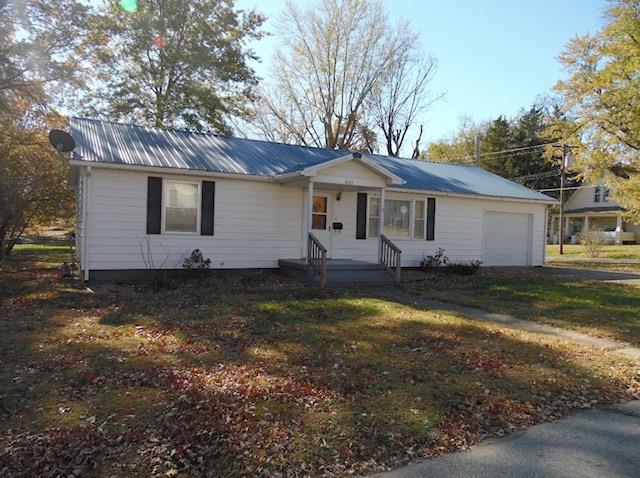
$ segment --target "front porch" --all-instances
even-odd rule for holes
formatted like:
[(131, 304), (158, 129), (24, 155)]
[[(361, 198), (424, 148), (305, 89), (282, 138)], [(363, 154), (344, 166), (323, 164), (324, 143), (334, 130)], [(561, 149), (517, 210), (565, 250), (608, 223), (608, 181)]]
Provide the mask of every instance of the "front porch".
[[(403, 180), (388, 170), (363, 157), (358, 152), (297, 171), (280, 175), (278, 179), (283, 186), (303, 189), (301, 208), (302, 218), (301, 256), (297, 258), (283, 258), (279, 260), (280, 269), (285, 275), (325, 287), (326, 283), (362, 282), (388, 283), (400, 281), (401, 250), (381, 232), (385, 221), (385, 190), (388, 186), (404, 184)], [(373, 211), (372, 200), (376, 205)]]
[[(636, 231), (630, 230), (630, 225), (625, 222), (619, 213), (613, 214), (610, 212), (590, 212), (574, 213), (568, 212), (563, 214), (563, 227), (562, 229), (564, 244), (578, 244), (581, 233), (588, 232), (599, 235), (605, 244), (636, 244), (638, 239)], [(560, 228), (559, 221), (559, 214), (555, 214), (550, 217), (550, 223), (549, 242), (552, 244), (559, 244), (559, 239)]]

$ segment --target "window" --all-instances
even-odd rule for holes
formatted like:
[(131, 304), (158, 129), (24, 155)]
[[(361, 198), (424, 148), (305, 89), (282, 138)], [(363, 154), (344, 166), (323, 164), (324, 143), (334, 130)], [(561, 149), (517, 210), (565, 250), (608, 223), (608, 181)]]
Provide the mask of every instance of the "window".
[(327, 226), (327, 202), (328, 198), (324, 196), (313, 196), (312, 213), (312, 229), (321, 230), (326, 230)]
[(414, 225), (414, 239), (424, 239), (425, 225), (425, 208), (424, 206), (425, 202), (421, 200), (415, 200)]
[(377, 197), (371, 197), (369, 205), (369, 216), (368, 237), (375, 237), (379, 236), (380, 205), (380, 199)]
[(410, 237), (410, 201), (398, 200), (385, 200), (384, 206), (385, 210), (384, 215), (384, 230), (390, 237)]
[(199, 187), (198, 183), (193, 183), (170, 181), (166, 181), (165, 208), (165, 231), (170, 232), (195, 233), (198, 232), (198, 215)]
[(596, 203), (601, 201), (601, 188), (600, 186), (596, 186), (594, 189), (594, 202), (596, 202)]
[(602, 202), (607, 202), (609, 198), (610, 193), (610, 189), (607, 187), (603, 187), (602, 194)]

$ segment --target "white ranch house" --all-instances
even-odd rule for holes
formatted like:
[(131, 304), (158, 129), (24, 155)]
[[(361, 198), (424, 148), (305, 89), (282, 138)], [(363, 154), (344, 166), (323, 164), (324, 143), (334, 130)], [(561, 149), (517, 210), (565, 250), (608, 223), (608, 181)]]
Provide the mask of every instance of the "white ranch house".
[(146, 272), (150, 252), (155, 268), (180, 269), (183, 261), (195, 248), (211, 259), (213, 269), (284, 269), (301, 277), (348, 281), (367, 276), (371, 280), (399, 278), (400, 267), (417, 267), (423, 257), (443, 248), (452, 261), (481, 260), (485, 266), (541, 266), (544, 262), (547, 210), (556, 200), (475, 167), (436, 163), (179, 131), (73, 118), (69, 130), (77, 145), (70, 160), (77, 197), (77, 253), (84, 280), (116, 279)]
[[(600, 236), (605, 243), (614, 244), (638, 243), (640, 236), (640, 225), (626, 221), (623, 217), (624, 209), (610, 198), (610, 190), (602, 183), (583, 186), (574, 192), (565, 203), (563, 214), (563, 235), (565, 242), (574, 244), (579, 242), (579, 237), (582, 232), (589, 231)], [(559, 219), (559, 214), (551, 214), (550, 219), (550, 242), (558, 245), (560, 228)]]

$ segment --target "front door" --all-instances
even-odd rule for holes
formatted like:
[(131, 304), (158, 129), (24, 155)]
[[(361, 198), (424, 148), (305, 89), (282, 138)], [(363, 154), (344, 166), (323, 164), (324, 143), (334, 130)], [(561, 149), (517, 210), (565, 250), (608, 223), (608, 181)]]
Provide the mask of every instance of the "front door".
[(321, 193), (317, 193), (313, 195), (312, 216), (312, 232), (327, 250), (327, 257), (331, 257), (331, 197), (329, 194)]

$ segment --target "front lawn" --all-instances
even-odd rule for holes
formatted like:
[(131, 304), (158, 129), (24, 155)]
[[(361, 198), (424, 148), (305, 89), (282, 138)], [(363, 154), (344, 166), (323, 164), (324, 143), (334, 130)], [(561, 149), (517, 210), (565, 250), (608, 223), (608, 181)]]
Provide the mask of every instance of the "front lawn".
[[(602, 250), (598, 257), (612, 259), (640, 259), (640, 245), (603, 245)], [(555, 259), (558, 258), (566, 259), (577, 258), (589, 258), (585, 253), (583, 245), (568, 244), (563, 246), (563, 250), (564, 254), (560, 257), (558, 245), (547, 245), (546, 254), (547, 258)]]
[[(0, 275), (0, 476), (339, 476), (377, 471), (474, 444), (487, 435), (501, 435), (566, 414), (569, 410), (629, 399), (640, 394), (638, 363), (561, 340), (516, 331), (434, 310), (377, 298), (375, 289), (320, 290), (307, 288), (273, 276), (177, 283), (156, 293), (141, 287), (120, 287), (94, 294), (58, 279), (46, 253), (18, 252)], [(35, 261), (36, 266), (16, 261)]]
[(519, 268), (512, 269), (484, 268), (477, 275), (463, 276), (440, 274), (427, 274), (416, 271), (407, 276), (416, 281), (405, 284), (408, 289), (425, 297), (479, 308), (493, 312), (510, 314), (514, 316), (564, 328), (572, 329), (598, 336), (616, 339), (640, 346), (640, 287), (605, 282), (553, 278), (542, 270)]

